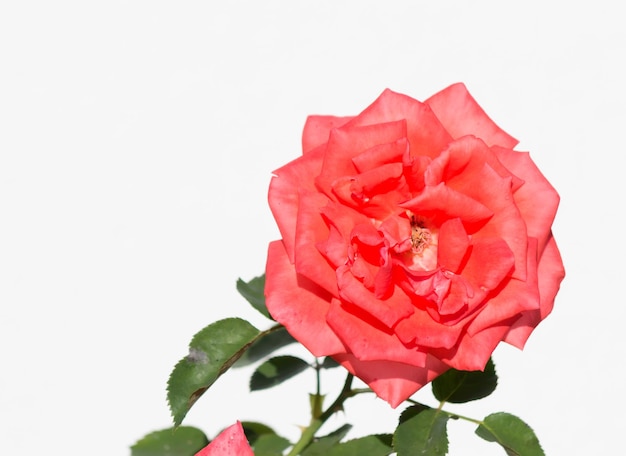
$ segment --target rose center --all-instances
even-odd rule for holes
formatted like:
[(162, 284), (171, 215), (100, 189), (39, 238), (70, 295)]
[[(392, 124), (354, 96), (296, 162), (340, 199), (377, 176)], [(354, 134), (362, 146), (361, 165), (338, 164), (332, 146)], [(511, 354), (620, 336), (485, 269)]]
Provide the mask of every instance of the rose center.
[(437, 266), (438, 231), (432, 228), (426, 219), (408, 212), (407, 214), (409, 219), (411, 231), (404, 253), (404, 260), (411, 269), (419, 271), (427, 271), (434, 270)]
[(432, 235), (429, 229), (425, 227), (424, 222), (415, 216), (411, 214), (411, 234), (412, 252), (415, 254), (422, 254), (427, 247), (432, 243)]

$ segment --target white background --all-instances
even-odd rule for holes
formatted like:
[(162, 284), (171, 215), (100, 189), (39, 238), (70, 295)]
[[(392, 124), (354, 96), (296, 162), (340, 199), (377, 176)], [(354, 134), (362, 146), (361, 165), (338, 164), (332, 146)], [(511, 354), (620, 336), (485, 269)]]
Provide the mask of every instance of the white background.
[[(624, 322), (624, 131), (626, 123), (626, 34), (618, 2), (386, 1), (111, 1), (103, 2), (3, 2), (0, 13), (0, 454), (128, 455), (130, 445), (147, 432), (171, 425), (164, 390), (171, 368), (186, 352), (190, 336), (209, 323), (228, 316), (242, 316), (261, 328), (269, 326), (235, 291), (236, 278), (250, 279), (264, 271), (267, 242), (279, 237), (265, 199), (271, 171), (299, 155), (301, 129), (307, 114), (357, 114), (387, 87), (422, 100), (453, 82), (462, 81), (495, 121), (521, 142), (518, 150), (527, 150), (563, 197), (554, 230), (568, 272), (552, 315), (533, 333), (524, 352), (503, 345), (494, 355), (501, 385), (489, 399), (449, 409), (478, 418), (501, 409), (519, 415), (535, 429), (548, 455), (614, 454), (623, 439), (624, 392), (620, 373), (626, 356)], [(246, 370), (229, 372), (195, 406), (184, 423), (200, 427), (210, 435), (237, 419), (266, 421), (292, 440), (307, 420), (307, 393), (313, 391), (313, 377), (306, 374), (278, 389), (248, 394)], [(354, 399), (328, 430), (347, 419), (355, 425), (352, 436), (393, 430), (398, 412), (369, 396)], [(450, 423), (450, 455), (504, 455), (501, 449), (474, 436), (471, 423)], [(333, 397), (340, 385), (327, 381), (323, 390)], [(416, 397), (433, 404), (428, 387)]]

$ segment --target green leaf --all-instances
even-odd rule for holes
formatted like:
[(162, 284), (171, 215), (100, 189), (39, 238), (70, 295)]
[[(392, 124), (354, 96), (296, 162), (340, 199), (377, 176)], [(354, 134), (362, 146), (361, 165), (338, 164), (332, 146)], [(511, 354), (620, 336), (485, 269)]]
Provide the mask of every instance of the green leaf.
[(249, 421), (242, 421), (241, 424), (247, 439), (251, 444), (262, 435), (269, 434), (276, 434), (274, 430), (270, 427), (262, 423)]
[(417, 415), (425, 410), (431, 409), (431, 407), (423, 404), (418, 403), (409, 407), (402, 412), (399, 418), (399, 424), (401, 424)]
[(496, 388), (497, 384), (497, 377), (492, 359), (490, 359), (486, 365), (484, 371), (462, 371), (454, 369), (449, 370), (435, 379), (432, 383), (432, 388), (434, 396), (440, 401), (444, 401), (452, 403), (463, 403), (483, 398), (490, 395)]
[(264, 294), (265, 280), (265, 274), (254, 278), (248, 282), (244, 282), (240, 277), (235, 285), (240, 294), (258, 311), (266, 317), (273, 320), (266, 307)]
[(246, 437), (254, 452), (255, 456), (280, 456), (286, 448), (292, 444), (286, 439), (277, 435), (273, 429), (263, 423), (245, 421), (241, 423)]
[(449, 416), (435, 409), (426, 409), (407, 419), (398, 426), (394, 435), (393, 446), (396, 451), (398, 456), (413, 456), (417, 455), (432, 456), (441, 456), (446, 455), (448, 450), (447, 423)]
[(341, 440), (349, 431), (353, 427), (349, 424), (345, 424), (331, 433), (323, 437), (318, 438), (302, 451), (301, 456), (326, 456), (330, 448), (338, 444)]
[(230, 318), (213, 323), (200, 331), (193, 337), (189, 345), (189, 355), (179, 361), (174, 368), (169, 378), (167, 392), (168, 400), (175, 426), (180, 424), (191, 407), (195, 402), (243, 353), (262, 333), (248, 322), (238, 318)]
[(475, 433), (482, 438), (491, 442), (496, 442), (503, 447), (509, 456), (546, 456), (535, 434), (531, 428), (524, 422), (516, 416), (503, 412), (498, 412), (490, 415), (486, 417), (481, 425), (476, 429)]
[(251, 445), (255, 456), (281, 456), (284, 450), (292, 445), (288, 440), (275, 434), (265, 434), (258, 437), (258, 439)]
[(330, 448), (327, 454), (329, 456), (386, 456), (394, 452), (391, 442), (393, 437), (389, 434), (383, 434), (381, 435), (372, 435), (355, 439), (341, 443)]
[(241, 357), (236, 362), (233, 367), (237, 368), (249, 365), (269, 355), (275, 351), (281, 348), (297, 341), (287, 332), (286, 328), (281, 326), (277, 329), (258, 338)]
[(170, 428), (153, 432), (147, 435), (137, 442), (131, 448), (131, 456), (193, 456), (209, 443), (208, 439), (202, 431), (193, 427), (181, 426), (177, 428)]
[(250, 390), (253, 391), (270, 388), (279, 384), (310, 367), (308, 363), (299, 358), (291, 356), (278, 356), (270, 359), (259, 366), (252, 376), (250, 382)]

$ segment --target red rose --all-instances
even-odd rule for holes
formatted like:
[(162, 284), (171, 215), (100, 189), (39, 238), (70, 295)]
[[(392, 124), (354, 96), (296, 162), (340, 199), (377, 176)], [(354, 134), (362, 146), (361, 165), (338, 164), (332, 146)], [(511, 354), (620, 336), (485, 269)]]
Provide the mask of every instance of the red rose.
[(518, 142), (494, 124), (461, 83), (449, 87), (422, 103), (407, 96), (387, 90), (370, 106), (355, 117), (310, 116), (304, 128), (303, 155), (274, 172), (269, 191), (269, 204), (284, 239), (270, 243), (266, 271), (266, 302), (271, 315), (316, 356), (330, 355), (394, 407), (451, 367), (463, 370), (482, 370), (500, 340), (522, 348), (531, 331), (549, 313), (565, 271), (551, 229), (560, 198), (526, 153), (511, 150)]
[(195, 456), (255, 456), (245, 436), (241, 423), (238, 421), (224, 430), (207, 446), (198, 452)]

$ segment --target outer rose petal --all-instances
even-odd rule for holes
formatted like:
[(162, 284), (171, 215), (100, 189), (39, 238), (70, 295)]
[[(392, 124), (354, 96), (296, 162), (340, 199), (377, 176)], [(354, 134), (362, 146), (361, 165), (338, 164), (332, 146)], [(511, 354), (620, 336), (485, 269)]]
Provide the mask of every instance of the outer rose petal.
[(295, 246), (295, 266), (298, 273), (303, 275), (333, 295), (337, 295), (337, 284), (335, 270), (329, 264), (317, 247), (318, 243), (322, 243), (329, 238), (330, 231), (321, 214), (321, 209), (327, 205), (329, 199), (323, 194), (311, 192), (300, 192), (300, 207), (297, 218)]
[(255, 456), (244, 433), (241, 423), (238, 421), (224, 430), (207, 446), (198, 452), (195, 456)]
[(361, 126), (396, 121), (405, 119), (407, 123), (407, 135), (411, 148), (411, 155), (416, 156), (422, 155), (434, 157), (453, 139), (429, 107), (422, 103), (408, 96), (386, 89), (379, 98), (361, 113), (349, 122), (346, 126)]
[(329, 324), (344, 342), (349, 351), (362, 361), (381, 360), (394, 361), (419, 367), (424, 367), (426, 360), (426, 353), (420, 351), (414, 346), (409, 348), (400, 341), (396, 335), (372, 319), (359, 315), (359, 309), (348, 310), (348, 306), (337, 300), (333, 300), (327, 317)]
[(555, 298), (560, 286), (561, 282), (565, 276), (565, 272), (560, 254), (554, 238), (550, 237), (538, 265), (538, 282), (540, 298), (540, 310), (524, 312), (520, 318), (511, 325), (511, 329), (506, 336), (505, 341), (521, 349), (522, 349), (531, 333), (538, 324), (549, 315), (552, 310)]
[(511, 148), (519, 142), (495, 124), (470, 94), (464, 84), (458, 83), (450, 86), (434, 95), (424, 102), (429, 105), (448, 132), (455, 138), (467, 135), (473, 135), (479, 137), (489, 145), (495, 144)]
[(528, 236), (537, 238), (539, 242), (538, 247), (538, 252), (542, 252), (551, 235), (551, 226), (554, 220), (559, 202), (559, 195), (539, 170), (528, 153), (515, 151), (499, 148), (495, 148), (501, 161), (513, 172), (526, 182), (514, 194), (514, 199), (527, 225)]
[(509, 328), (507, 321), (500, 325), (491, 327), (480, 332), (473, 336), (466, 334), (460, 338), (460, 343), (455, 349), (447, 352), (443, 351), (438, 352), (434, 349), (433, 353), (450, 367), (460, 370), (474, 371), (475, 370), (483, 370), (491, 355), (500, 341), (502, 341)]
[(481, 331), (492, 326), (500, 324), (505, 321), (510, 321), (525, 312), (531, 310), (538, 310), (540, 306), (540, 299), (537, 278), (537, 242), (535, 238), (530, 238), (528, 244), (528, 249), (527, 280), (522, 281), (511, 277), (500, 289), (495, 290), (484, 307), (468, 328), (468, 333), (472, 336)]
[(299, 200), (299, 190), (312, 191), (316, 190), (311, 177), (320, 171), (323, 158), (323, 148), (319, 148), (301, 157), (274, 171), (274, 175), (270, 182), (268, 197), (269, 205), (276, 221), (284, 242), (290, 261), (294, 262), (294, 247)]
[(400, 404), (418, 390), (449, 369), (450, 367), (428, 354), (425, 367), (421, 368), (397, 362), (387, 361), (361, 361), (349, 354), (332, 356), (332, 357), (354, 375), (358, 377), (370, 386), (377, 396), (386, 401), (395, 409)]
[(326, 143), (332, 129), (340, 127), (353, 118), (354, 117), (346, 117), (326, 116), (314, 115), (308, 117), (305, 124), (302, 137), (302, 145), (303, 153), (306, 153), (318, 146)]
[(316, 356), (324, 356), (345, 351), (344, 346), (325, 321), (331, 297), (326, 291), (296, 273), (294, 266), (290, 263), (284, 247), (282, 241), (274, 241), (269, 245), (266, 269), (266, 280), (265, 289), (266, 303), (268, 310), (274, 319), (281, 323), (287, 328), (288, 332)]

